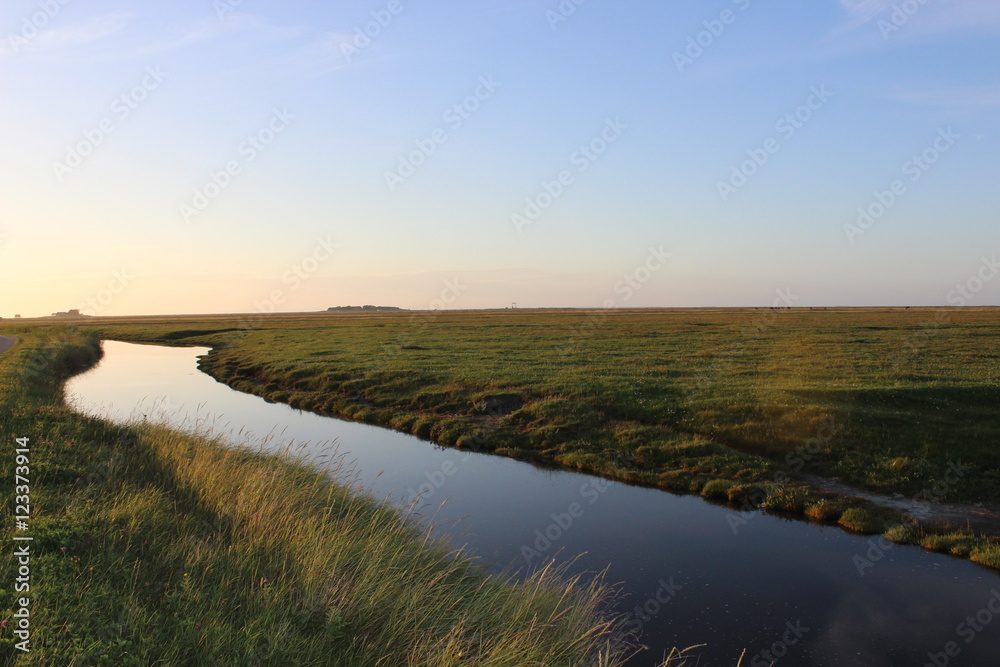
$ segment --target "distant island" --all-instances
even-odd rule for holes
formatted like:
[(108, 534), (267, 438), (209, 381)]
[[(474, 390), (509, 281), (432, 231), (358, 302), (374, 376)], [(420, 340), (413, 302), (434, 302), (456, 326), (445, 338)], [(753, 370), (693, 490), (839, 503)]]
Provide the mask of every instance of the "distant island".
[(403, 311), (404, 309), (398, 307), (388, 306), (377, 306), (373, 305), (353, 306), (350, 305), (346, 306), (329, 307), (326, 312), (382, 312)]

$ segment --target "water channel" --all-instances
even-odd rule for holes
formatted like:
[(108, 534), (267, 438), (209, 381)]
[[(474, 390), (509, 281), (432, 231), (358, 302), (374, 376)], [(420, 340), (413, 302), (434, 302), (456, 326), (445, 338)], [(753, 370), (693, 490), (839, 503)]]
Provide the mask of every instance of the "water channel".
[(745, 649), (744, 667), (768, 665), (835, 666), (1000, 665), (1000, 612), (1000, 575), (974, 564), (912, 547), (889, 546), (838, 529), (757, 513), (744, 516), (694, 497), (626, 485), (572, 472), (548, 470), (505, 458), (443, 448), (406, 434), (304, 412), (232, 390), (197, 369), (197, 356), (209, 353), (206, 348), (173, 348), (105, 341), (105, 356), (98, 366), (68, 382), (67, 399), (77, 411), (122, 422), (137, 419), (161, 421), (183, 430), (211, 430), (235, 446), (282, 450), (311, 459), (324, 456), (343, 475), (346, 464), (354, 481), (372, 495), (397, 507), (413, 507), (443, 535), (495, 568), (523, 574), (549, 556), (571, 564), (571, 572), (607, 572), (608, 581), (620, 583), (624, 597), (616, 606), (649, 649), (632, 660), (635, 666), (653, 665), (670, 648), (700, 644), (701, 666), (734, 667)]

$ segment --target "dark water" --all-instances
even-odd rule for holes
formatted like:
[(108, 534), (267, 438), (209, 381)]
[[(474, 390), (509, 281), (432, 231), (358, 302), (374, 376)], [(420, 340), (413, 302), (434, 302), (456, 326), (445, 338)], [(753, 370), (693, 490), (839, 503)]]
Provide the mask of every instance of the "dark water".
[[(513, 460), (441, 448), (408, 435), (306, 413), (232, 390), (196, 369), (196, 358), (205, 348), (169, 348), (105, 342), (106, 357), (97, 368), (69, 382), (70, 403), (80, 411), (124, 420), (145, 417), (189, 428), (212, 428), (247, 446), (277, 449), (290, 445), (304, 457), (332, 456), (334, 440), (344, 460), (352, 461), (358, 484), (394, 505), (412, 504), (413, 494), (423, 492), (419, 511), (475, 554), (500, 569), (511, 567), (523, 572), (547, 555), (574, 561), (572, 572), (607, 570), (609, 581), (620, 582), (627, 598), (618, 606), (651, 649), (634, 659), (633, 665), (651, 665), (670, 648), (706, 644), (698, 653), (704, 666), (733, 667), (745, 649), (744, 667), (768, 665), (845, 666), (1000, 665), (1000, 576), (973, 564), (911, 547), (879, 545), (836, 529), (754, 513), (744, 517), (700, 499), (630, 486), (569, 472), (544, 470)], [(872, 564), (859, 573), (859, 557)]]

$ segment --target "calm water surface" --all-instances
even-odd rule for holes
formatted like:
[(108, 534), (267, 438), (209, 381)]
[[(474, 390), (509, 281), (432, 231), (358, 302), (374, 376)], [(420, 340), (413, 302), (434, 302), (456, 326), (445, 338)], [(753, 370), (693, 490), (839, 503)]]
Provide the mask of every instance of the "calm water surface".
[[(626, 597), (618, 606), (650, 649), (632, 661), (636, 666), (651, 665), (670, 647), (700, 644), (701, 666), (734, 667), (745, 648), (744, 667), (768, 665), (838, 666), (1000, 665), (1000, 616), (989, 609), (1000, 609), (1000, 576), (968, 562), (909, 547), (872, 550), (870, 540), (840, 530), (754, 513), (733, 528), (734, 512), (693, 497), (634, 487), (571, 472), (545, 470), (509, 459), (441, 448), (412, 436), (304, 412), (235, 391), (197, 370), (197, 359), (207, 348), (173, 348), (104, 342), (105, 357), (98, 367), (72, 380), (67, 387), (71, 405), (81, 412), (123, 420), (147, 418), (190, 430), (211, 427), (235, 444), (277, 450), (291, 446), (298, 456), (334, 458), (334, 447), (351, 466), (357, 483), (394, 506), (413, 506), (416, 493), (419, 513), (494, 568), (525, 572), (547, 555), (573, 561), (572, 572), (608, 571), (609, 581), (620, 582)], [(873, 558), (861, 577), (855, 557)], [(958, 656), (943, 655), (950, 641)]]

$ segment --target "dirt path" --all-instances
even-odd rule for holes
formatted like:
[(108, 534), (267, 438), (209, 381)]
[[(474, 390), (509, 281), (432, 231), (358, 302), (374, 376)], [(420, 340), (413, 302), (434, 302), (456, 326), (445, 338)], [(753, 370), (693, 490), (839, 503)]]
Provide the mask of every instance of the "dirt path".
[(907, 497), (900, 494), (886, 495), (853, 487), (836, 480), (813, 475), (803, 475), (804, 480), (815, 487), (841, 495), (861, 498), (874, 504), (907, 513), (923, 525), (932, 525), (942, 523), (951, 524), (958, 528), (969, 526), (976, 531), (991, 535), (1000, 535), (1000, 503), (952, 503), (934, 502)]
[(16, 339), (5, 336), (0, 336), (0, 353), (4, 352), (16, 343)]

